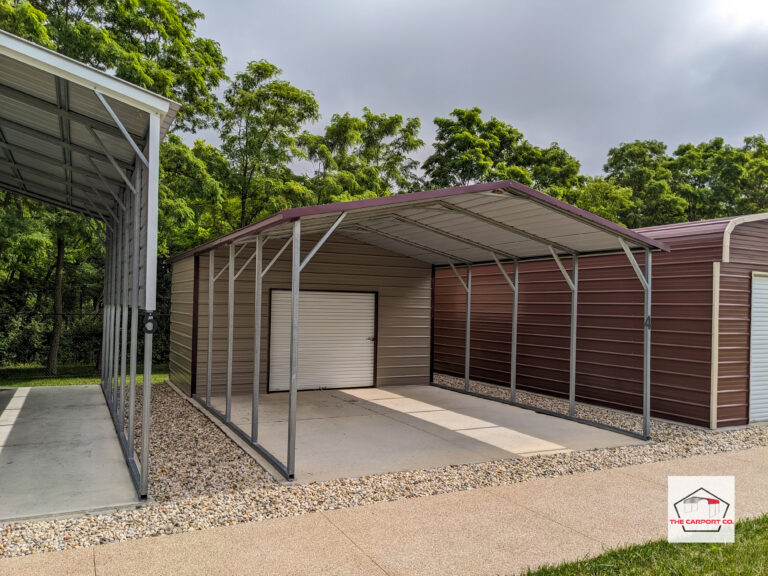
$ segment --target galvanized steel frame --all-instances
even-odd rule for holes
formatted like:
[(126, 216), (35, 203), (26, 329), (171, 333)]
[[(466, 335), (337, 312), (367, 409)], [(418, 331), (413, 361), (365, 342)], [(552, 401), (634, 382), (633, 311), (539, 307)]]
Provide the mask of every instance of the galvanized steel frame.
[[(345, 219), (347, 213), (343, 211), (302, 260), (301, 255), (301, 219), (296, 219), (292, 225), (292, 233), (264, 268), (263, 263), (263, 248), (270, 237), (261, 234), (232, 243), (228, 247), (229, 260), (219, 272), (215, 272), (215, 247), (209, 251), (209, 285), (206, 395), (204, 399), (194, 394), (194, 399), (244, 440), (288, 480), (295, 479), (295, 471), (297, 392), (299, 355), (298, 350), (300, 287), (301, 272), (308, 264)], [(282, 462), (270, 450), (260, 443), (258, 435), (259, 421), (258, 417), (261, 357), (261, 324), (263, 279), (290, 244), (292, 246), (291, 267), (291, 320), (289, 405), (286, 462)], [(231, 419), (234, 314), (235, 298), (234, 282), (251, 262), (255, 262), (254, 277), (254, 286), (253, 379), (251, 396), (251, 429), (249, 434)], [(213, 347), (214, 295), (215, 282), (227, 268), (229, 276), (228, 293), (226, 379), (225, 398), (225, 413), (221, 412), (211, 404)], [(256, 244), (254, 252), (236, 272), (236, 257), (253, 240)]]

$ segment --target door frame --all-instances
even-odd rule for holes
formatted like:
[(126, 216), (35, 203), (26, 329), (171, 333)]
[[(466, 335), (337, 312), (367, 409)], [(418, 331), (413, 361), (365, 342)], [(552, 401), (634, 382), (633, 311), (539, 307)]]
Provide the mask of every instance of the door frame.
[[(377, 369), (378, 365), (379, 329), (379, 292), (375, 290), (328, 289), (300, 289), (300, 292), (316, 292), (339, 293), (362, 294), (374, 294), (374, 339), (373, 362), (373, 384), (369, 386), (355, 387), (355, 389), (360, 388), (378, 388)], [(266, 390), (266, 394), (281, 393), (285, 393), (290, 390), (270, 390), (271, 368), (271, 326), (272, 314), (273, 292), (278, 291), (291, 292), (290, 288), (281, 288), (269, 287), (269, 299), (267, 319), (267, 342), (266, 357), (267, 367)], [(337, 390), (352, 389), (350, 388), (335, 388)], [(303, 390), (297, 390), (298, 393)]]

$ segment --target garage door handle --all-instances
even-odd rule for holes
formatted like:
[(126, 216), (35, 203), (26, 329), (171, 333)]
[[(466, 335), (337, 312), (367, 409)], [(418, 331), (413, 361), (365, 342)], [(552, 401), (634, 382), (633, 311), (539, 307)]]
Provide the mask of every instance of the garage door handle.
[(370, 337), (366, 338), (366, 341), (373, 342), (376, 340), (375, 337)]

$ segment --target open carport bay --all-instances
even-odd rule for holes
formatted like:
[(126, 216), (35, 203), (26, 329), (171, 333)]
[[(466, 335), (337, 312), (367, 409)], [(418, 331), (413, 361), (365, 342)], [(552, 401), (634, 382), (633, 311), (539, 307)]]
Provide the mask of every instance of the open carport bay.
[[(302, 423), (297, 429), (297, 482), (308, 482), (455, 465), (568, 451), (642, 444), (640, 440), (610, 431), (488, 400), (429, 386), (409, 386), (299, 392), (297, 418)], [(274, 393), (261, 395), (259, 406), (259, 442), (280, 459), (286, 457), (288, 420), (288, 393)], [(243, 430), (251, 430), (251, 397), (245, 394), (232, 396), (232, 420)]]
[(23, 518), (54, 515), (134, 504), (138, 503), (138, 497), (121, 450), (110, 415), (99, 385), (0, 389), (0, 521)]

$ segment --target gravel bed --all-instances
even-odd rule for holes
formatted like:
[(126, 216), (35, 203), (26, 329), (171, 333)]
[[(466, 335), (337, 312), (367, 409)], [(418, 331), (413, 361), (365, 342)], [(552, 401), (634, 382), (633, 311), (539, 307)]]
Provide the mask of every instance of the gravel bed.
[(653, 444), (563, 453), (480, 463), (291, 486), (282, 486), (233, 443), (210, 421), (167, 385), (157, 385), (153, 388), (151, 442), (154, 464), (151, 475), (152, 502), (144, 507), (110, 513), (54, 520), (12, 523), (0, 526), (0, 556), (19, 556), (36, 552), (75, 548), (142, 537), (170, 534), (305, 513), (465, 490), (643, 463), (744, 449), (768, 445), (768, 426), (717, 432), (659, 421), (653, 423)]

